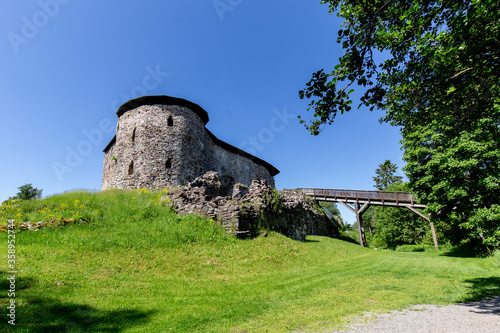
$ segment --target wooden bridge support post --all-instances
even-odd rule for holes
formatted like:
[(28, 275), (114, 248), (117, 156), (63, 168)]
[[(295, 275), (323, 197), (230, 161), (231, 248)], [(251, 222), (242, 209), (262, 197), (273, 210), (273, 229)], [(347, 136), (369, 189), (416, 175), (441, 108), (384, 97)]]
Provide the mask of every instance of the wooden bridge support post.
[(363, 222), (362, 215), (364, 211), (368, 206), (368, 204), (363, 205), (359, 204), (355, 204), (356, 218), (357, 218), (358, 228), (360, 243), (361, 246), (366, 247), (368, 246), (367, 241), (366, 243), (365, 232)]
[(430, 224), (434, 245), (437, 250), (439, 249), (438, 244), (437, 238), (433, 222), (430, 219), (430, 215), (428, 216), (414, 208), (410, 206), (405, 206), (409, 209), (420, 216), (427, 220)]
[(366, 203), (363, 205), (356, 203), (354, 203), (354, 209), (345, 202), (341, 201), (338, 201), (342, 204), (356, 215), (357, 222), (358, 226), (359, 238), (360, 245), (364, 247), (367, 247), (368, 245), (366, 241), (364, 228), (362, 219), (362, 215), (363, 213), (369, 205), (370, 204)]
[(431, 229), (434, 245), (437, 251), (439, 249), (438, 247), (438, 243), (436, 234), (433, 222), (429, 220), (429, 221)]

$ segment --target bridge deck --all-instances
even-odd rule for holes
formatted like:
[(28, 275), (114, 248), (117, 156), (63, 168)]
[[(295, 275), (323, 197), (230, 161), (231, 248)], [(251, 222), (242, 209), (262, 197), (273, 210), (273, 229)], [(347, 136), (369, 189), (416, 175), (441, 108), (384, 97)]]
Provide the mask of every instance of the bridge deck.
[[(399, 192), (377, 191), (355, 190), (329, 189), (309, 188), (299, 188), (300, 191), (318, 201), (328, 201), (339, 202), (355, 213), (358, 225), (360, 246), (368, 246), (365, 238), (365, 234), (362, 219), (363, 212), (371, 205), (401, 207), (405, 207), (417, 214), (428, 221), (429, 221), (434, 243), (436, 249), (438, 249), (437, 239), (433, 223), (428, 216), (416, 208), (425, 209), (426, 205), (418, 203), (418, 200), (413, 196), (411, 192)], [(353, 204), (352, 208), (349, 204)]]
[(329, 201), (359, 204), (364, 204), (384, 206), (407, 207), (409, 206), (413, 208), (426, 208), (425, 204), (419, 204), (417, 199), (413, 196), (411, 192), (400, 192), (378, 191), (356, 190), (332, 189), (306, 188), (300, 188), (301, 191), (319, 201)]

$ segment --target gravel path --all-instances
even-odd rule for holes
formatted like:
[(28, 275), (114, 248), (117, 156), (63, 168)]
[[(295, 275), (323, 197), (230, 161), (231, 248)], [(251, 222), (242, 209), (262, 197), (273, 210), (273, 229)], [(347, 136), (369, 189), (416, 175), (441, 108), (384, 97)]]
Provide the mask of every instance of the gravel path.
[[(376, 319), (363, 323), (350, 324), (342, 331), (336, 331), (340, 333), (362, 332), (379, 333), (406, 332), (417, 333), (426, 333), (430, 332), (437, 333), (500, 333), (500, 297), (471, 303), (458, 304), (445, 306), (427, 305), (418, 305), (402, 311), (393, 311), (389, 313), (376, 314)], [(368, 313), (359, 320), (371, 317), (372, 313)]]

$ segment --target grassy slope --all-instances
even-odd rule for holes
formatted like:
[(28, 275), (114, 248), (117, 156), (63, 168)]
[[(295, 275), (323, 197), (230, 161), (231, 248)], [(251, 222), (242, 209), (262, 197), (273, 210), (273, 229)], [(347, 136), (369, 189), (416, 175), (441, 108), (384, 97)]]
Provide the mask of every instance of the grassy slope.
[[(89, 193), (77, 192), (22, 204), (0, 212), (1, 224), (8, 218), (37, 221), (49, 218), (85, 218), (92, 223), (32, 232), (24, 231), (17, 234), (16, 241), (18, 280), (16, 332), (274, 332), (322, 329), (346, 323), (348, 317), (359, 315), (366, 311), (383, 311), (402, 308), (411, 304), (463, 302), (500, 294), (500, 268), (490, 259), (444, 257), (441, 253), (414, 253), (374, 251), (344, 241), (322, 237), (309, 237), (306, 243), (296, 242), (274, 233), (251, 240), (239, 240), (227, 235), (212, 221), (192, 216), (179, 217), (158, 203), (160, 194), (143, 191)], [(2, 291), (0, 330), (6, 326), (6, 293)], [(2, 252), (7, 253), (7, 236), (2, 232), (0, 239)], [(2, 290), (8, 289), (6, 278), (1, 277)], [(5, 261), (0, 268), (3, 274), (7, 270)]]

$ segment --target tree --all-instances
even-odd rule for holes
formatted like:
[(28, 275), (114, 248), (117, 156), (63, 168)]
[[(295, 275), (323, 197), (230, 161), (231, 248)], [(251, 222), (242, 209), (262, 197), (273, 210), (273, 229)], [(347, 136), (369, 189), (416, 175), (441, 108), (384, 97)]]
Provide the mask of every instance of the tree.
[[(390, 185), (402, 182), (402, 177), (393, 175), (397, 172), (397, 165), (392, 163), (388, 159), (385, 162), (379, 165), (375, 172), (378, 176), (372, 177), (375, 182), (374, 187), (379, 190), (383, 190), (387, 189)], [(376, 208), (372, 206), (367, 208), (363, 215), (363, 222), (365, 227), (369, 232), (371, 236), (373, 236), (376, 228)]]
[(337, 207), (337, 203), (333, 202), (322, 201), (319, 203), (321, 207), (328, 209), (333, 215), (340, 217), (342, 215)]
[[(299, 92), (300, 98), (312, 98), (309, 109), (314, 111), (314, 120), (306, 126), (311, 133), (318, 135), (323, 124), (331, 124), (338, 113), (350, 112), (352, 102), (350, 95), (355, 89), (348, 89), (355, 85), (367, 88), (361, 99), (361, 105), (384, 110), (387, 115), (382, 119), (410, 131), (413, 124), (425, 123), (430, 119), (439, 119), (446, 112), (465, 119), (480, 117), (494, 105), (494, 97), (498, 95), (498, 83), (500, 76), (500, 34), (499, 30), (500, 12), (500, 2), (493, 0), (452, 1), (434, 0), (398, 1), (394, 0), (323, 0), (330, 8), (330, 12), (336, 11), (345, 21), (338, 33), (338, 40), (345, 52), (332, 72), (328, 74), (321, 70), (315, 73), (305, 89)], [(460, 110), (455, 110), (453, 106), (460, 106)]]
[(335, 220), (339, 225), (341, 227), (345, 226), (344, 225), (344, 223), (342, 219), (340, 211), (337, 207), (337, 204), (333, 202), (320, 201), (319, 204), (321, 207), (325, 208), (334, 216)]
[(299, 92), (300, 98), (312, 98), (308, 108), (314, 112), (313, 119), (306, 127), (313, 135), (319, 134), (325, 124), (332, 124), (337, 114), (351, 110), (353, 86), (360, 86), (365, 90), (359, 105), (385, 111), (385, 116), (380, 120), (401, 127), (407, 175), (412, 189), (423, 203), (427, 204), (434, 220), (439, 222), (443, 227), (451, 225), (449, 236), (455, 243), (467, 237), (476, 239), (489, 246), (500, 246), (500, 186), (498, 163), (500, 114), (498, 110), (500, 91), (500, 2), (495, 0), (472, 0), (468, 1), (430, 0), (398, 1), (394, 0), (324, 0), (331, 12), (336, 11), (345, 21), (337, 37), (345, 52), (331, 73), (321, 70), (313, 74), (305, 89)]
[[(430, 230), (429, 224), (426, 220), (407, 209), (396, 207), (375, 207), (375, 214), (374, 222), (376, 230), (375, 240), (390, 248), (395, 248), (400, 245), (407, 244), (419, 244), (424, 240), (426, 235)], [(393, 191), (409, 191), (408, 183), (403, 183), (391, 184), (386, 190)]]
[(43, 191), (33, 187), (32, 184), (26, 184), (19, 187), (18, 188), (19, 192), (17, 194), (13, 199), (28, 200), (41, 198), (42, 192)]
[(362, 217), (363, 221), (363, 225), (365, 229), (369, 232), (370, 236), (373, 236), (376, 231), (375, 226), (375, 221), (376, 215), (375, 217), (376, 207), (374, 206), (369, 206), (364, 212)]
[(378, 175), (372, 178), (375, 182), (377, 184), (373, 186), (379, 190), (383, 190), (388, 188), (392, 184), (398, 183), (402, 181), (402, 177), (393, 175), (397, 172), (397, 165), (390, 162), (390, 160), (386, 160), (385, 162), (379, 165), (375, 172)]
[(406, 170), (414, 191), (421, 200), (427, 203), (429, 211), (437, 223), (437, 227), (445, 232), (446, 237), (456, 244), (465, 238), (470, 237), (488, 246), (500, 247), (500, 135), (499, 130), (500, 107), (492, 108), (490, 116), (474, 121), (458, 128), (448, 123), (454, 121), (447, 116), (441, 121), (434, 121), (416, 127), (413, 132), (404, 136), (403, 143), (405, 150), (404, 158), (407, 162)]
[[(387, 160), (383, 163), (381, 163), (375, 172), (378, 175), (372, 178), (375, 182), (374, 187), (381, 191), (387, 189), (394, 184), (398, 184), (402, 182), (402, 176), (395, 176), (395, 174), (398, 168), (397, 168), (396, 164), (392, 164), (390, 160)], [(369, 232), (372, 237), (376, 229), (376, 208), (372, 206), (368, 208), (363, 214), (363, 223), (365, 227)]]

